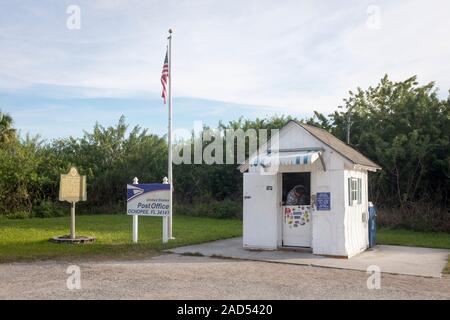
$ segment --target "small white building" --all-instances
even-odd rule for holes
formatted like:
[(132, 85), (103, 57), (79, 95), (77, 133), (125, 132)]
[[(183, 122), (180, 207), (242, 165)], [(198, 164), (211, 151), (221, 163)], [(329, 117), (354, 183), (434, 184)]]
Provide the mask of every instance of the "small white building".
[(365, 250), (368, 246), (368, 171), (375, 171), (382, 168), (325, 130), (291, 120), (257, 153), (251, 155), (246, 163), (239, 166), (239, 170), (244, 173), (243, 184), (243, 247), (250, 249), (259, 249), (272, 250), (282, 248), (308, 248), (315, 254), (349, 258)]

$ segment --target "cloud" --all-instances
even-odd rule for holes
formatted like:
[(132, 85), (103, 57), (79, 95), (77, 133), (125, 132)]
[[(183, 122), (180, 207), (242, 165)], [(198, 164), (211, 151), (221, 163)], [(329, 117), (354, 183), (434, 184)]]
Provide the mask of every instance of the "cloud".
[[(421, 82), (436, 80), (444, 93), (450, 88), (449, 70), (450, 44), (447, 40), (450, 21), (446, 16), (450, 8), (448, 1), (345, 1), (279, 1), (257, 0), (241, 2), (236, 0), (218, 1), (195, 0), (173, 1), (50, 1), (28, 1), (3, 1), (0, 6), (0, 89), (8, 91), (38, 86), (54, 86), (58, 88), (70, 88), (70, 94), (82, 97), (131, 97), (147, 95), (157, 98), (161, 91), (159, 79), (166, 45), (165, 35), (169, 26), (175, 29), (173, 44), (173, 87), (175, 96), (216, 100), (248, 105), (267, 106), (279, 113), (311, 112), (317, 110), (327, 113), (335, 109), (350, 90), (376, 84), (385, 73), (399, 81), (417, 73)], [(66, 9), (69, 4), (78, 4), (81, 9), (81, 29), (72, 31), (66, 29)], [(367, 28), (367, 7), (374, 5), (380, 9), (380, 29)], [(48, 92), (54, 96), (62, 92)]]

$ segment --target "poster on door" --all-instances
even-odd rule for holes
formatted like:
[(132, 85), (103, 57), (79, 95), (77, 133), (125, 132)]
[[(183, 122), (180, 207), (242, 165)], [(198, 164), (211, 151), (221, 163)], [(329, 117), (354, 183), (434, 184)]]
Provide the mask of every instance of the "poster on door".
[(290, 228), (297, 228), (300, 226), (306, 225), (310, 221), (310, 217), (309, 206), (286, 206), (284, 210), (284, 216), (286, 225)]

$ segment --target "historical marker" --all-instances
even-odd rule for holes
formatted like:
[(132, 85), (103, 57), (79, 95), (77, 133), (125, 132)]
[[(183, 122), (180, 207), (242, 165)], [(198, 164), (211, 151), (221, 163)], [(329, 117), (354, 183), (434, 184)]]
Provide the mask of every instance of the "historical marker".
[(76, 237), (75, 232), (75, 203), (81, 201), (86, 201), (87, 197), (86, 186), (86, 176), (81, 176), (75, 167), (71, 167), (71, 168), (67, 174), (61, 174), (60, 177), (59, 200), (64, 201), (70, 202), (72, 204), (71, 209), (71, 215), (70, 236), (63, 236), (52, 238), (53, 241), (59, 242), (78, 243), (91, 242), (96, 239), (92, 237)]
[(79, 201), (86, 201), (86, 176), (80, 176), (76, 168), (72, 167), (68, 174), (61, 174), (60, 178), (59, 201), (67, 201), (71, 203), (75, 203)]

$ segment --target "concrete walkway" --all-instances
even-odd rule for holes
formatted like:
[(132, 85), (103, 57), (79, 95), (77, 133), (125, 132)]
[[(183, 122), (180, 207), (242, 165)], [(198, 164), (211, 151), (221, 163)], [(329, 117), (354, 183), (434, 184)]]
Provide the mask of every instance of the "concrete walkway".
[(413, 247), (380, 245), (372, 249), (366, 251), (350, 259), (343, 259), (320, 256), (309, 253), (293, 251), (263, 251), (245, 250), (242, 246), (242, 238), (234, 238), (230, 239), (222, 240), (196, 245), (186, 246), (172, 249), (167, 252), (182, 254), (199, 254), (210, 257), (212, 256), (248, 260), (293, 264), (355, 270), (366, 271), (368, 266), (375, 265), (379, 267), (382, 273), (386, 273), (430, 277), (442, 277), (441, 273), (447, 262), (447, 258), (450, 253), (450, 250)]

